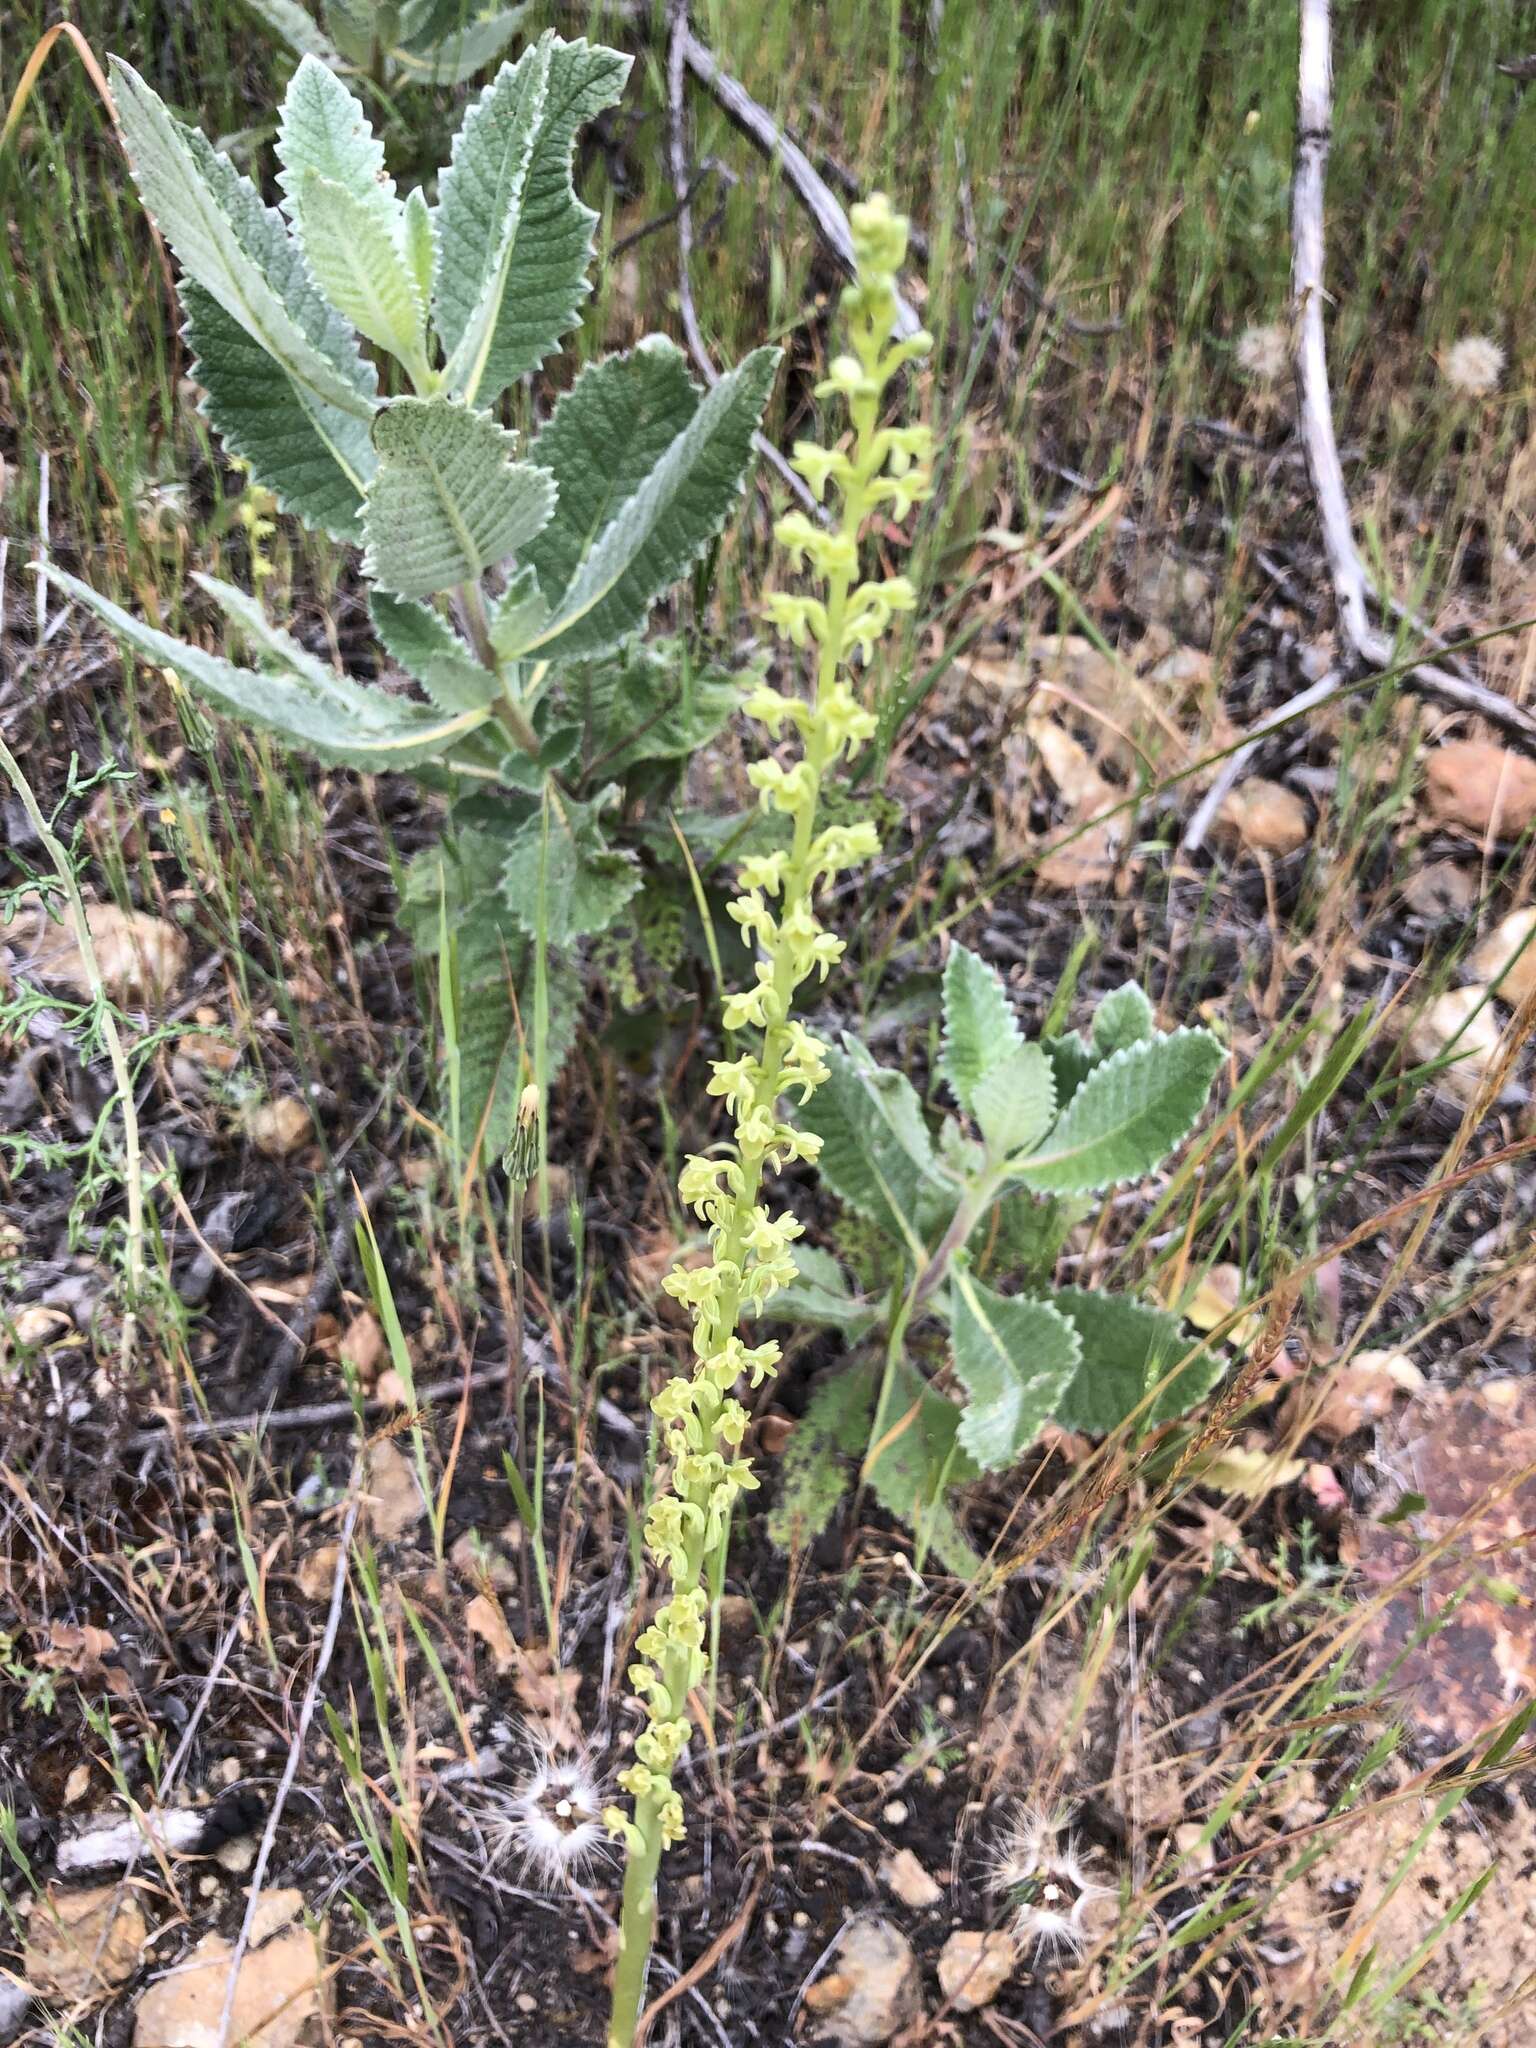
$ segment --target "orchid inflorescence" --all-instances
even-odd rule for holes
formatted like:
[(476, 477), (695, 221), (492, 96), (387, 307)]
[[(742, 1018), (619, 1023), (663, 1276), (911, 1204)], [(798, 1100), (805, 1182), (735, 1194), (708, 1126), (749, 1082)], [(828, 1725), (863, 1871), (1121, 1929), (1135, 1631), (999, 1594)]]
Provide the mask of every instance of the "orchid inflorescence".
[(794, 647), (816, 651), (815, 688), (806, 698), (761, 685), (744, 706), (777, 740), (788, 728), (801, 743), (798, 759), (756, 761), (747, 772), (764, 808), (789, 821), (789, 845), (742, 862), (730, 915), (758, 948), (752, 986), (725, 1000), (724, 1028), (761, 1034), (752, 1050), (715, 1062), (709, 1087), (736, 1120), (733, 1141), (687, 1160), (680, 1179), (681, 1198), (709, 1230), (709, 1260), (671, 1273), (664, 1285), (691, 1315), (695, 1365), (691, 1376), (674, 1378), (653, 1400), (668, 1468), (649, 1509), (644, 1538), (671, 1592), (639, 1639), (629, 1678), (648, 1718), (620, 1784), (633, 1800), (632, 1814), (611, 1807), (604, 1818), (629, 1852), (611, 2043), (628, 2048), (638, 2010), (654, 1921), (654, 1886), (662, 1850), (684, 1836), (683, 1804), (672, 1774), (689, 1740), (688, 1697), (705, 1675), (708, 1605), (703, 1568), (723, 1544), (736, 1499), (758, 1483), (742, 1447), (751, 1417), (735, 1391), (743, 1380), (756, 1389), (779, 1363), (777, 1342), (746, 1343), (740, 1321), (793, 1279), (799, 1223), (763, 1200), (763, 1179), (795, 1161), (815, 1162), (822, 1140), (786, 1120), (781, 1105), (804, 1102), (827, 1076), (826, 1047), (791, 1014), (798, 988), (836, 965), (845, 945), (816, 915), (817, 893), (880, 850), (873, 823), (816, 825), (824, 780), (873, 736), (877, 722), (845, 673), (856, 657), (865, 664), (897, 615), (912, 609), (916, 595), (905, 576), (859, 581), (860, 534), (872, 513), (903, 516), (929, 494), (930, 430), (880, 425), (882, 398), (893, 376), (932, 346), (925, 331), (899, 340), (896, 277), (906, 253), (907, 225), (879, 195), (851, 210), (858, 274), (841, 299), (851, 352), (835, 357), (816, 395), (843, 401), (852, 431), (835, 446), (796, 442), (792, 462), (819, 504), (836, 498), (837, 516), (824, 527), (798, 510), (777, 521), (775, 538), (820, 585), (819, 594), (776, 593), (766, 607), (771, 625)]

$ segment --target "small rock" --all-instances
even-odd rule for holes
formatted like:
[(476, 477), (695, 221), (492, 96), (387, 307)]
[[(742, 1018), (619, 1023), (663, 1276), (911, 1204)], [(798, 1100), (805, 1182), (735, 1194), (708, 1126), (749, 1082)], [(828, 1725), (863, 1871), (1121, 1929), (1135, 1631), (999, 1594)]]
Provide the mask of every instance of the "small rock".
[(295, 1581), (303, 1597), (313, 1602), (328, 1602), (331, 1596), (340, 1552), (339, 1544), (329, 1543), (320, 1546), (302, 1557), (295, 1571)]
[(427, 1511), (412, 1463), (392, 1440), (385, 1438), (372, 1444), (368, 1456), (368, 1488), (366, 1516), (370, 1530), (376, 1540), (384, 1542), (396, 1540), (412, 1529)]
[(404, 1410), (412, 1405), (410, 1392), (401, 1374), (394, 1367), (389, 1367), (380, 1374), (374, 1390), (376, 1397), (388, 1406)]
[(977, 2011), (991, 2003), (1011, 1976), (1017, 1961), (1017, 1947), (1013, 1935), (1005, 1930), (986, 1931), (960, 1929), (951, 1934), (938, 1957), (938, 1977), (945, 1997), (957, 2012)]
[(310, 1111), (298, 1097), (280, 1096), (252, 1107), (244, 1119), (246, 1132), (255, 1147), (268, 1157), (284, 1157), (312, 1136), (314, 1127)]
[(1260, 777), (1252, 777), (1238, 784), (1225, 799), (1219, 815), (1222, 822), (1250, 852), (1289, 855), (1306, 844), (1312, 829), (1309, 813), (1301, 798), (1286, 786)]
[(827, 2033), (848, 2048), (877, 2048), (919, 2017), (922, 2010), (920, 1972), (912, 1947), (898, 1928), (881, 1917), (862, 1913), (848, 1924), (838, 1948), (835, 1971), (812, 1985), (806, 1994), (805, 2004), (821, 2019)]
[(115, 1883), (78, 1890), (51, 1886), (32, 1910), (22, 1968), (33, 1993), (68, 2004), (94, 1997), (125, 1982), (135, 1971), (149, 1931), (134, 1892)]
[(11, 1321), (15, 1344), (24, 1351), (34, 1349), (58, 1339), (72, 1329), (72, 1317), (60, 1309), (32, 1303), (19, 1310)]
[[(321, 2039), (324, 1959), (315, 1936), (295, 1922), (303, 1904), (299, 1892), (289, 1890), (263, 1895), (253, 1922), (251, 1946), (240, 1964), (228, 2038), (246, 2048), (295, 2048)], [(134, 2048), (213, 2048), (218, 2040), (233, 1948), (221, 1935), (209, 1934), (199, 1941), (184, 1964), (151, 1985), (139, 2003), (133, 2039)]]
[(1501, 1033), (1486, 987), (1477, 984), (1445, 990), (1411, 1022), (1405, 1042), (1413, 1060), (1426, 1063), (1448, 1059), (1435, 1078), (1438, 1085), (1464, 1104), (1473, 1100), (1496, 1059)]
[(4, 1974), (0, 1974), (0, 2044), (11, 2042), (20, 2031), (31, 2004), (31, 1995), (27, 1987)]
[(1459, 826), (1480, 836), (1516, 838), (1536, 822), (1536, 763), (1494, 744), (1480, 741), (1455, 741), (1442, 744), (1431, 752), (1426, 763), (1425, 800), (1432, 817), (1444, 824)]
[(1210, 643), (1214, 619), (1211, 578), (1200, 565), (1182, 560), (1168, 551), (1143, 557), (1128, 594), (1132, 607), (1145, 621), (1167, 625), (1178, 637), (1199, 647)]
[(1536, 985), (1536, 906), (1510, 912), (1480, 943), (1471, 955), (1469, 967), (1478, 980), (1494, 988), (1501, 999), (1512, 1007), (1524, 1002)]
[(1415, 869), (1402, 883), (1402, 897), (1410, 910), (1423, 917), (1436, 920), (1465, 914), (1476, 901), (1478, 884), (1475, 872), (1469, 868), (1447, 860), (1436, 860)]
[(943, 1890), (910, 1849), (903, 1848), (881, 1862), (878, 1876), (901, 1902), (915, 1910), (923, 1910), (939, 1904), (943, 1897)]

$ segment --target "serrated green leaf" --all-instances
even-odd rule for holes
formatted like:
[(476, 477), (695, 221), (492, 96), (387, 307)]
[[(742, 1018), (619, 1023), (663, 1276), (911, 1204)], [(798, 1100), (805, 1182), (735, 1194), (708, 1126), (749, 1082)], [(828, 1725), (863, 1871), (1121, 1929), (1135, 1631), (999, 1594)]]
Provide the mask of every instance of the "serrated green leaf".
[(341, 62), (340, 54), (297, 0), (245, 0), (250, 9), (294, 50), (302, 56), (309, 55), (327, 64)]
[(1065, 1427), (1093, 1434), (1110, 1434), (1136, 1409), (1150, 1389), (1174, 1374), (1141, 1415), (1145, 1427), (1184, 1413), (1216, 1385), (1224, 1370), (1220, 1359), (1188, 1337), (1179, 1318), (1165, 1310), (1115, 1294), (1063, 1288), (1050, 1293), (1048, 1300), (1077, 1329), (1083, 1353), (1078, 1369), (1056, 1406), (1054, 1415)]
[(951, 949), (943, 980), (943, 1033), (940, 1070), (964, 1110), (973, 1112), (975, 1088), (988, 1069), (1022, 1045), (1023, 1037), (999, 974), (965, 946), (956, 944)]
[(793, 1323), (839, 1331), (850, 1344), (866, 1333), (877, 1319), (877, 1307), (853, 1293), (840, 1263), (828, 1252), (802, 1242), (791, 1247), (796, 1269), (796, 1278), (770, 1296), (757, 1313), (769, 1321)]
[(362, 103), (322, 60), (310, 55), (300, 63), (289, 82), (279, 112), (276, 152), (280, 165), (277, 182), (285, 197), (285, 210), (295, 216), (301, 200), (304, 179), (312, 172), (341, 186), (359, 200), (375, 196), (385, 207), (396, 206), (393, 181), (387, 177), (383, 144), (374, 133)]
[[(459, 1152), (466, 1159), (478, 1138), (485, 1161), (494, 1164), (511, 1141), (523, 1079), (523, 1031), (532, 1030), (532, 950), (524, 935), (506, 915), (499, 899), (500, 869), (505, 858), (506, 838), (501, 832), (449, 831), (440, 844), (423, 852), (411, 863), (402, 900), (402, 918), (419, 953), (432, 957), (441, 943), (443, 905), (456, 950), (459, 1028)], [(549, 1079), (557, 1078), (575, 1040), (581, 997), (580, 979), (569, 964), (551, 955), (547, 964), (550, 994)]]
[(436, 258), (436, 232), (434, 216), (421, 187), (417, 186), (407, 195), (403, 213), (403, 230), (405, 255), (422, 307), (430, 306), (433, 274)]
[(153, 662), (166, 666), (214, 707), (306, 749), (327, 764), (383, 772), (452, 757), (455, 746), (485, 721), (480, 711), (445, 720), (436, 712), (339, 677), (260, 616), (259, 606), (243, 592), (203, 576), (197, 580), (282, 667), (255, 672), (180, 641), (134, 618), (74, 577), (47, 564), (44, 571), (57, 588), (95, 612), (119, 641)]
[(585, 804), (551, 790), (544, 810), (530, 818), (510, 841), (502, 874), (502, 896), (512, 917), (532, 937), (542, 928), (548, 944), (560, 948), (607, 929), (639, 887), (642, 877), (633, 855), (610, 844), (600, 817), (617, 791), (611, 785)]
[(560, 490), (556, 514), (526, 554), (552, 607), (559, 604), (589, 548), (641, 486), (697, 411), (701, 393), (690, 377), (684, 353), (663, 336), (648, 336), (629, 352), (587, 364), (558, 400), (529, 455), (554, 475)]
[[(489, 627), (492, 645), (498, 657), (505, 661), (515, 659), (516, 651), (540, 630), (549, 617), (549, 607), (541, 591), (533, 567), (521, 565), (501, 596), (490, 608)], [(538, 544), (536, 536), (530, 547)]]
[(254, 186), (197, 131), (184, 127), (131, 67), (113, 58), (114, 92), (134, 176), (142, 197), (186, 274), (228, 313), (300, 389), (319, 402), (364, 419), (372, 416), (376, 383), (373, 369), (360, 355), (353, 334), (320, 293), (281, 215), (263, 204)]
[(380, 463), (363, 508), (367, 548), (363, 570), (384, 588), (401, 596), (422, 597), (477, 580), (541, 529), (553, 509), (557, 489), (546, 471), (512, 461), (515, 438), (488, 416), (443, 398), (395, 400), (379, 414), (373, 435)]
[(415, 26), (403, 18), (400, 39), (391, 45), (390, 56), (406, 81), (452, 88), (476, 75), (508, 47), (527, 13), (526, 5), (481, 15), (468, 0), (450, 0), (450, 4), (429, 10), (425, 25)]
[(1047, 1037), (1041, 1041), (1051, 1063), (1055, 1082), (1058, 1111), (1063, 1110), (1097, 1063), (1094, 1053), (1079, 1031), (1073, 1031), (1058, 1037)]
[(735, 676), (715, 668), (697, 666), (682, 641), (628, 642), (615, 654), (596, 663), (580, 665), (564, 678), (564, 700), (583, 726), (583, 755), (600, 773), (621, 776), (640, 762), (676, 760), (694, 754), (721, 730), (741, 701), (742, 686)]
[(454, 713), (492, 705), (499, 693), (498, 677), (482, 666), (442, 615), (423, 604), (375, 590), (370, 597), (370, 610), (378, 636), (389, 655), (419, 683), (441, 710)]
[(1193, 1127), (1203, 1108), (1223, 1055), (1218, 1041), (1207, 1031), (1185, 1029), (1125, 1048), (1098, 1065), (1077, 1090), (1038, 1151), (1019, 1166), (1024, 1184), (1040, 1192), (1085, 1193), (1102, 1190), (1145, 1173), (1162, 1161)]
[(272, 492), (281, 510), (301, 518), (340, 541), (361, 542), (362, 496), (377, 467), (368, 421), (319, 402), (290, 379), (261, 346), (215, 300), (187, 278), (179, 287), (188, 318), (184, 332), (192, 355), (191, 376), (206, 392), (199, 408), (230, 454), (247, 464), (254, 482)]
[(1124, 1048), (1151, 1039), (1154, 1034), (1154, 1014), (1152, 1004), (1143, 991), (1134, 983), (1127, 983), (1102, 997), (1096, 1008), (1092, 1026), (1092, 1048), (1096, 1058), (1103, 1059)]
[(630, 60), (582, 41), (564, 43), (550, 34), (497, 74), (466, 114), (441, 181), (433, 313), (448, 356), (448, 388), (487, 406), (518, 376), (539, 365), (575, 323), (585, 296), (595, 214), (577, 200), (570, 176), (577, 128), (618, 99)]
[(367, 338), (413, 369), (425, 365), (425, 313), (403, 251), (403, 218), (393, 222), (385, 208), (356, 197), (343, 187), (311, 170), (305, 173), (297, 216), (305, 252), (319, 286), (339, 312)]
[(676, 583), (723, 525), (741, 491), (752, 453), (752, 442), (775, 375), (779, 351), (761, 348), (724, 376), (704, 395), (688, 422), (591, 545), (555, 607), (554, 615), (524, 652), (546, 659), (588, 656), (607, 651), (640, 628), (657, 597)]
[(365, 68), (374, 58), (380, 11), (378, 0), (323, 0), (323, 14), (327, 28), (343, 55), (355, 65)]
[(783, 1551), (801, 1551), (823, 1533), (853, 1477), (853, 1461), (866, 1450), (878, 1381), (878, 1366), (873, 1360), (840, 1368), (819, 1377), (805, 1411), (793, 1430), (779, 1468), (779, 1495), (766, 1520), (770, 1540)]
[(1046, 1301), (999, 1295), (959, 1269), (954, 1273), (951, 1291), (955, 1370), (969, 1398), (959, 1425), (959, 1441), (982, 1470), (999, 1470), (1011, 1465), (1034, 1440), (1072, 1382), (1082, 1359), (1082, 1343), (1072, 1322)]
[(1037, 1044), (1022, 1043), (988, 1066), (972, 1090), (972, 1107), (991, 1156), (999, 1161), (1036, 1144), (1049, 1128), (1056, 1112), (1055, 1083), (1049, 1058)]
[(976, 1477), (976, 1466), (956, 1439), (961, 1417), (953, 1402), (933, 1390), (911, 1364), (899, 1358), (891, 1368), (876, 1426), (879, 1442), (872, 1446), (865, 1476), (879, 1503), (914, 1530), (923, 1548), (930, 1548), (955, 1575), (969, 1580), (980, 1566), (980, 1559), (966, 1538), (945, 1497), (951, 1488)]
[(799, 1113), (799, 1122), (824, 1140), (817, 1165), (824, 1181), (849, 1207), (882, 1227), (914, 1257), (954, 1208), (957, 1192), (939, 1177), (920, 1103), (904, 1073), (880, 1067), (856, 1039), (846, 1036), (843, 1047), (827, 1050), (829, 1076)]

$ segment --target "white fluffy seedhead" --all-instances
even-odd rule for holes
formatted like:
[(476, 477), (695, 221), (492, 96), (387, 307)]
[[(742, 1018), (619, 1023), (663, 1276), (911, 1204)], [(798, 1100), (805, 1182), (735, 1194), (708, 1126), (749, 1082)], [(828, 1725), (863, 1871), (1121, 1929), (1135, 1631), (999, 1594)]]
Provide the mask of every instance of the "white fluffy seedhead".
[(1279, 323), (1247, 326), (1238, 338), (1236, 356), (1239, 367), (1245, 375), (1260, 384), (1275, 384), (1285, 376), (1290, 360), (1290, 343), (1287, 329)]
[(1473, 334), (1462, 337), (1448, 351), (1444, 359), (1443, 372), (1448, 383), (1459, 393), (1469, 396), (1485, 396), (1497, 387), (1504, 371), (1506, 360), (1505, 351), (1497, 341), (1488, 336)]
[(529, 1765), (508, 1787), (496, 1789), (491, 1827), (493, 1860), (516, 1859), (528, 1873), (550, 1887), (575, 1884), (608, 1849), (608, 1837), (601, 1818), (606, 1799), (599, 1775), (585, 1753), (561, 1757), (542, 1745), (536, 1745)]
[(1076, 1839), (1067, 1830), (1067, 1816), (1022, 1804), (1013, 1811), (993, 1852), (988, 1888), (1009, 1899), (1014, 1908), (1013, 1932), (1020, 1943), (1044, 1951), (1080, 1951), (1091, 1935), (1090, 1920), (1099, 1902), (1115, 1896), (1112, 1888), (1097, 1881), (1090, 1873)]

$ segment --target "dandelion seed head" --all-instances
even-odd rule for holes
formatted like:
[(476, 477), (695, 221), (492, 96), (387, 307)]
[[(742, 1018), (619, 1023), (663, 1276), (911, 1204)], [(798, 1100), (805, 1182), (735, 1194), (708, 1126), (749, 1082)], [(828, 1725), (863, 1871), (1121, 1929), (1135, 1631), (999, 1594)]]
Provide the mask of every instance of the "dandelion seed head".
[(608, 1837), (601, 1818), (607, 1796), (588, 1756), (563, 1757), (537, 1746), (529, 1766), (509, 1787), (493, 1789), (486, 1818), (493, 1862), (513, 1859), (548, 1886), (574, 1883), (608, 1850)]
[(1505, 351), (1497, 341), (1485, 335), (1467, 335), (1458, 340), (1448, 351), (1443, 361), (1443, 375), (1454, 391), (1469, 396), (1483, 396), (1493, 391), (1500, 381), (1506, 364)]
[(1093, 1877), (1075, 1838), (1067, 1831), (1067, 1816), (1021, 1805), (1010, 1817), (993, 1851), (988, 1878), (989, 1889), (1013, 1902), (1015, 1939), (1040, 1951), (1079, 1951), (1092, 1933), (1090, 1922), (1100, 1902), (1115, 1896), (1112, 1889)]
[(1256, 382), (1270, 384), (1278, 382), (1285, 374), (1289, 358), (1289, 340), (1285, 327), (1278, 323), (1247, 326), (1238, 338), (1236, 349), (1237, 362), (1243, 373)]

